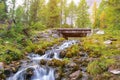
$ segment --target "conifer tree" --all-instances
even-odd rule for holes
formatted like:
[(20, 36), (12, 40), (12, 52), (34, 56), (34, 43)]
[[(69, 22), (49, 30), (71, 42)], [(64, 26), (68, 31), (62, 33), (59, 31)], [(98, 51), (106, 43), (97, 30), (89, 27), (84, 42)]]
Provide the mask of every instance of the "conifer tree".
[(97, 4), (95, 0), (94, 2), (92, 12), (92, 20), (93, 18), (92, 24), (93, 28), (95, 28), (99, 25), (97, 25), (97, 19), (98, 21), (97, 17), (98, 19), (97, 12)]
[(76, 13), (76, 6), (73, 0), (72, 0), (70, 4), (69, 5), (69, 11), (70, 23), (71, 27), (75, 26), (74, 25), (74, 23), (73, 23), (75, 19)]
[(88, 11), (88, 7), (86, 1), (85, 0), (81, 0), (78, 6), (77, 11), (77, 15), (76, 26), (79, 27), (84, 27), (84, 28), (89, 26), (90, 22)]
[(60, 10), (58, 4), (59, 3), (58, 0), (49, 0), (48, 5), (48, 15), (49, 13), (48, 18), (48, 22), (47, 23), (49, 28), (59, 27), (60, 25)]

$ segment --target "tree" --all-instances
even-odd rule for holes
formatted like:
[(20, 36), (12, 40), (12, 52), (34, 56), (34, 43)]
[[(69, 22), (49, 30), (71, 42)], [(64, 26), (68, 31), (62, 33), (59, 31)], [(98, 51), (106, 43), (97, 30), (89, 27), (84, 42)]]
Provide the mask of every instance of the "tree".
[(100, 16), (100, 28), (102, 28), (106, 27), (106, 15), (104, 11), (103, 10)]
[(96, 28), (97, 26), (97, 16), (98, 18), (97, 13), (97, 4), (95, 0), (94, 2), (92, 12), (92, 17), (93, 21), (92, 22), (93, 28)]
[(47, 11), (47, 6), (45, 0), (40, 0), (39, 5), (38, 15), (39, 21), (43, 24), (47, 26), (47, 20), (49, 13)]
[(40, 0), (31, 0), (30, 7), (30, 22), (34, 22), (34, 24), (37, 20), (38, 22), (38, 16), (39, 4)]
[(29, 14), (30, 10), (30, 5), (29, 7), (30, 3), (30, 0), (25, 0), (23, 6), (24, 4), (24, 12), (23, 17), (24, 15), (23, 20), (25, 24), (26, 22), (27, 26), (30, 22), (29, 23), (30, 12)]
[(69, 15), (71, 23), (70, 21), (70, 23), (72, 27), (74, 26), (73, 23), (75, 19), (76, 7), (76, 6), (73, 0), (72, 0), (70, 4), (69, 5)]
[(48, 15), (49, 13), (48, 18), (48, 22), (47, 23), (49, 28), (52, 28), (60, 26), (60, 10), (58, 4), (59, 3), (58, 0), (49, 0), (48, 5)]
[[(105, 9), (105, 10), (107, 14), (106, 13), (107, 17), (106, 15), (107, 19), (107, 23), (109, 27), (114, 28), (119, 28), (120, 30), (120, 7), (119, 3), (120, 5), (120, 0), (108, 0), (107, 2), (106, 0), (106, 5), (107, 5)], [(109, 10), (109, 14), (108, 12)]]
[(63, 3), (63, 23), (66, 24), (68, 15), (69, 13), (67, 4), (67, 0), (64, 0)]
[[(108, 28), (119, 28), (120, 29), (119, 25), (120, 27), (120, 13), (119, 15), (120, 11), (120, 4), (119, 6), (120, 2), (119, 0), (102, 0), (102, 1), (99, 8), (100, 12), (99, 12), (101, 15), (103, 10), (106, 15), (105, 18), (105, 22), (104, 22)], [(103, 5), (104, 5), (104, 6), (103, 7)]]
[(15, 19), (15, 12), (16, 4), (16, 0), (11, 0), (10, 3), (12, 4), (9, 4), (10, 9), (9, 16), (10, 19), (13, 20)]
[(65, 0), (60, 0), (60, 27), (62, 27), (62, 24), (66, 24), (66, 20), (68, 19), (66, 19), (68, 15), (67, 6), (67, 1)]
[(86, 1), (85, 0), (81, 0), (81, 1), (78, 6), (77, 11), (77, 18), (76, 23), (77, 27), (84, 27), (84, 28), (89, 26), (90, 22), (88, 11), (88, 7)]
[(1, 0), (0, 3), (0, 20), (3, 21), (7, 18), (7, 14), (6, 7), (6, 2), (3, 0)]

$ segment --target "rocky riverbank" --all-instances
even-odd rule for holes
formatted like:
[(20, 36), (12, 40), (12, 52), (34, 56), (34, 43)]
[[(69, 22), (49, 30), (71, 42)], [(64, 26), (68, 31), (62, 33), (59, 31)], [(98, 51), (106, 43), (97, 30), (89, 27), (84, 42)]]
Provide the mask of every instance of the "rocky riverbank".
[[(96, 35), (95, 32), (93, 35), (82, 39), (78, 40), (76, 44), (69, 47), (61, 51), (59, 54), (60, 59), (53, 59), (49, 60), (49, 61), (44, 59), (40, 60), (39, 65), (45, 67), (46, 65), (55, 69), (55, 80), (119, 80), (120, 78), (120, 63), (119, 65), (120, 59), (120, 48), (119, 44), (120, 42), (119, 40), (120, 38), (116, 36), (117, 37), (113, 37), (104, 32), (104, 34), (98, 34), (98, 31)], [(34, 52), (36, 54), (41, 55), (41, 56), (45, 54), (45, 51), (51, 49), (52, 46), (56, 47), (56, 46), (61, 44), (67, 41), (62, 38), (60, 38), (59, 37), (56, 33), (54, 35), (53, 32), (52, 32), (48, 30), (45, 34), (44, 32), (38, 34), (34, 36), (30, 39), (34, 42), (30, 45), (29, 45), (26, 47), (24, 56), (27, 56), (30, 52)], [(23, 60), (11, 61), (10, 64), (7, 64), (3, 62), (0, 62), (0, 80), (4, 80), (12, 74), (15, 74), (19, 69), (23, 63), (26, 65), (29, 63), (31, 63), (31, 60), (26, 57), (24, 57)], [(34, 70), (32, 68), (28, 68), (26, 74), (26, 80), (29, 80), (31, 76), (35, 75), (34, 74), (33, 72)], [(52, 57), (55, 55), (53, 54), (52, 54), (48, 57)], [(57, 39), (58, 37), (59, 39)], [(55, 36), (52, 36), (53, 35)]]

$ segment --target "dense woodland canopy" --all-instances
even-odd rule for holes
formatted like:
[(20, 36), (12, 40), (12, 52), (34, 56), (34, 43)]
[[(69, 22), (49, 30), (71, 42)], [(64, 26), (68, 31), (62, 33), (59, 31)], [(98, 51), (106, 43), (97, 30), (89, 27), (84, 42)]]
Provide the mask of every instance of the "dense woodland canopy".
[[(11, 7), (9, 11), (8, 12), (9, 7), (7, 3), (5, 2), (8, 0), (1, 0), (0, 3), (0, 21), (2, 21), (4, 22), (9, 20), (13, 20), (17, 23), (15, 24), (23, 25), (22, 28), (24, 25), (22, 24), (26, 24), (27, 25), (35, 28), (36, 26), (40, 26), (37, 28), (42, 29), (47, 28), (64, 27), (87, 27), (92, 28), (109, 27), (115, 27), (119, 28), (119, 4), (120, 2), (117, 0), (111, 0), (105, 1), (107, 0), (102, 0), (102, 1), (99, 7), (98, 8), (96, 2), (94, 2), (92, 10), (92, 13), (88, 13), (88, 10), (89, 8), (85, 0), (81, 0), (78, 5), (72, 0), (68, 5), (67, 0), (49, 0), (46, 4), (46, 0), (25, 0), (24, 4), (16, 8), (16, 0), (11, 0)], [(92, 16), (92, 17), (89, 16), (93, 15)], [(109, 14), (108, 12), (109, 10)], [(91, 24), (93, 25), (90, 25)]]
[[(88, 72), (93, 75), (95, 74), (95, 75), (100, 73), (106, 70), (109, 64), (112, 64), (112, 61), (111, 56), (120, 54), (120, 43), (119, 39), (120, 39), (119, 35), (120, 31), (120, 0), (101, 0), (99, 7), (95, 0), (91, 10), (91, 14), (89, 11), (90, 7), (87, 4), (86, 0), (81, 0), (77, 5), (73, 0), (69, 3), (66, 2), (69, 0), (48, 0), (48, 2), (45, 1), (47, 0), (22, 0), (24, 1), (23, 5), (19, 5), (17, 8), (16, 0), (11, 0), (11, 1), (8, 6), (7, 0), (0, 0), (0, 62), (10, 63), (10, 62), (15, 60), (19, 60), (24, 57), (24, 53), (37, 51), (39, 49), (41, 52), (44, 51), (47, 46), (50, 45), (50, 46), (57, 42), (59, 43), (59, 40), (56, 40), (50, 43), (51, 42), (45, 42), (45, 41), (38, 43), (42, 45), (38, 46), (38, 44), (34, 43), (33, 37), (37, 38), (35, 37), (36, 34), (43, 31), (48, 30), (55, 28), (89, 28), (93, 29), (93, 31), (98, 29), (106, 31), (105, 35), (99, 36), (93, 35), (92, 37), (88, 37), (83, 40), (83, 45), (81, 44), (85, 49), (87, 52), (91, 52), (90, 56), (91, 55), (94, 59), (95, 58), (93, 62), (88, 66)], [(109, 46), (107, 45), (108, 46), (103, 45), (103, 41), (108, 40), (108, 39), (113, 40), (118, 42), (115, 42)], [(79, 52), (78, 47), (80, 46), (78, 45), (74, 48), (73, 46), (73, 52), (75, 51)], [(70, 52), (72, 49), (68, 49), (70, 50), (68, 56), (71, 57)], [(94, 79), (97, 80), (104, 80), (102, 79)], [(99, 59), (95, 59), (99, 57)], [(94, 70), (93, 66), (95, 66)], [(105, 76), (109, 76), (107, 75), (105, 74)], [(109, 54), (106, 53), (111, 53)], [(107, 59), (106, 57), (107, 54)], [(112, 80), (114, 79), (109, 79)]]
[[(11, 2), (9, 3), (11, 6), (11, 7), (7, 5), (7, 0), (0, 0), (0, 24), (3, 26), (0, 26), (0, 37), (4, 38), (8, 38), (12, 36), (15, 40), (17, 36), (18, 41), (22, 39), (22, 38), (26, 36), (28, 37), (32, 34), (29, 34), (35, 31), (39, 31), (44, 30), (50, 28), (58, 28), (62, 27), (69, 28), (97, 28), (104, 29), (102, 28), (116, 29), (120, 29), (120, 1), (118, 0), (102, 0), (100, 5), (98, 7), (96, 1), (94, 3), (92, 9), (92, 13), (89, 13), (88, 10), (89, 8), (85, 0), (81, 0), (78, 4), (79, 5), (75, 4), (73, 0), (72, 0), (68, 5), (67, 0), (49, 0), (46, 4), (46, 0), (25, 0), (23, 5), (16, 7), (16, 0), (11, 0)], [(17, 35), (20, 35), (18, 39)], [(6, 36), (8, 37), (5, 37)]]

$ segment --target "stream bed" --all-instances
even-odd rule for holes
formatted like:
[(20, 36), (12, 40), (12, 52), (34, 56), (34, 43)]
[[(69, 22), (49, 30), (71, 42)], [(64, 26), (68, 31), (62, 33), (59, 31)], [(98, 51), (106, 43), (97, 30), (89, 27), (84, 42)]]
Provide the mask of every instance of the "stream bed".
[[(19, 69), (15, 74), (10, 74), (12, 75), (8, 78), (6, 79), (9, 80), (57, 80), (55, 74), (56, 76), (55, 69), (56, 68), (51, 67), (48, 65), (47, 64), (43, 66), (44, 65), (40, 65), (40, 61), (43, 60), (49, 61), (50, 60), (54, 59), (61, 60), (62, 62), (62, 58), (59, 57), (60, 52), (71, 46), (75, 44), (77, 44), (77, 40), (69, 40), (64, 42), (60, 45), (59, 46), (55, 46), (51, 47), (51, 50), (47, 50), (44, 55), (40, 56), (40, 55), (32, 53), (28, 54), (28, 56), (27, 56), (29, 60), (29, 62), (27, 61), (23, 61), (20, 68)], [(80, 79), (85, 80), (87, 80), (87, 76), (85, 72), (84, 73), (85, 69), (84, 67), (80, 68), (82, 69), (83, 77)], [(84, 58), (88, 56), (86, 55), (85, 55)], [(67, 79), (62, 79), (65, 80)]]

